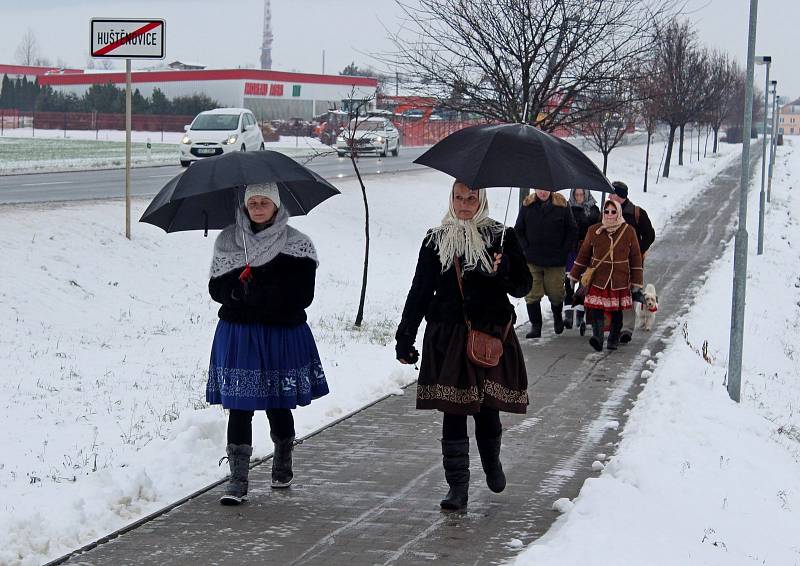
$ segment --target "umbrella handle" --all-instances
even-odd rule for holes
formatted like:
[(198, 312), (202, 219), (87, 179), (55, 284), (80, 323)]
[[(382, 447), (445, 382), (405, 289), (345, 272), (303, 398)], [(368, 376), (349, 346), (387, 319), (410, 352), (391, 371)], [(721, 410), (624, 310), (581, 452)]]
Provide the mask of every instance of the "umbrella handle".
[(505, 227), (507, 222), (508, 212), (509, 212), (512, 189), (509, 186), (507, 205), (503, 224), (504, 226), (501, 238), (500, 246), (501, 250), (500, 254), (503, 252), (504, 240), (506, 232), (506, 228)]
[(208, 237), (208, 214), (206, 210), (203, 210), (202, 212), (204, 219), (204, 237)]

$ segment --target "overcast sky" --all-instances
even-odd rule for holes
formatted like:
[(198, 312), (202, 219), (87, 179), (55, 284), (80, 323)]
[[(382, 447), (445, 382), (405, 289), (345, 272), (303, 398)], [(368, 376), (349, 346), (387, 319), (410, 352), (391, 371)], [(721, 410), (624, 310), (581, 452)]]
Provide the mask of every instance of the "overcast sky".
[[(37, 38), (42, 56), (78, 67), (86, 66), (89, 49), (89, 22), (92, 17), (128, 18), (149, 17), (165, 19), (167, 23), (167, 60), (198, 61), (210, 67), (225, 68), (258, 64), (262, 32), (263, 0), (137, 0), (133, 2), (114, 0), (102, 2), (91, 0), (0, 0), (2, 31), (0, 35), (0, 63), (14, 63), (14, 52), (26, 29), (30, 28)], [(337, 73), (352, 61), (361, 66), (376, 65), (368, 54), (391, 49), (383, 25), (394, 31), (400, 24), (401, 11), (393, 0), (272, 0), (273, 24), (273, 69), (322, 73), (323, 49), (325, 53), (325, 72)], [(773, 56), (772, 78), (779, 80), (779, 93), (795, 98), (800, 96), (800, 73), (797, 24), (800, 20), (800, 0), (760, 0), (759, 5), (757, 53)], [(687, 8), (704, 44), (726, 50), (744, 64), (746, 55), (749, 7), (749, 0), (687, 0)], [(756, 82), (763, 89), (763, 67), (756, 67)]]

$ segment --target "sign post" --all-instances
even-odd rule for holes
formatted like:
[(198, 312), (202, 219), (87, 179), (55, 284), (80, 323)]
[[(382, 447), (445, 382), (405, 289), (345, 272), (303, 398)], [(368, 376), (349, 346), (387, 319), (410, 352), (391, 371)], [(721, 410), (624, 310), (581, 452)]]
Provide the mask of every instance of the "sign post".
[(92, 18), (90, 36), (91, 54), (92, 58), (111, 58), (126, 59), (126, 86), (125, 97), (126, 101), (125, 124), (126, 130), (125, 149), (125, 237), (130, 239), (130, 178), (131, 142), (131, 59), (163, 59), (165, 55), (165, 21), (160, 19), (114, 19)]

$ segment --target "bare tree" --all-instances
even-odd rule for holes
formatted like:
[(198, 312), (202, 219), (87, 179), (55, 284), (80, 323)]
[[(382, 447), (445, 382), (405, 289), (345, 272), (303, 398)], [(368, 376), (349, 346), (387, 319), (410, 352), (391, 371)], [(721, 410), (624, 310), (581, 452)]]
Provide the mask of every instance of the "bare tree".
[(658, 77), (651, 72), (651, 65), (649, 64), (639, 70), (636, 86), (637, 98), (636, 107), (647, 132), (646, 155), (643, 188), (643, 192), (647, 192), (649, 169), (649, 162), (651, 143), (657, 127), (659, 119), (659, 104), (662, 94), (662, 84)]
[(417, 79), (407, 86), (422, 95), (437, 97), (443, 106), (493, 120), (532, 123), (546, 131), (577, 124), (597, 108), (583, 110), (573, 103), (589, 92), (596, 91), (611, 81), (626, 81), (625, 69), (631, 68), (646, 55), (653, 41), (655, 24), (673, 13), (674, 0), (422, 0), (412, 5), (398, 0), (406, 19), (403, 29), (391, 37), (397, 52), (384, 56), (384, 62)]
[(603, 175), (607, 173), (608, 158), (611, 151), (621, 143), (633, 119), (633, 93), (624, 85), (612, 85), (607, 90), (587, 98), (586, 100), (576, 104), (581, 110), (585, 111), (585, 119), (575, 131), (585, 135), (593, 147), (603, 155)]
[(709, 80), (711, 91), (704, 117), (704, 121), (710, 126), (713, 132), (713, 144), (712, 153), (716, 154), (718, 150), (719, 131), (724, 121), (730, 120), (735, 104), (736, 94), (744, 92), (744, 72), (737, 63), (726, 54), (715, 50), (709, 57)]
[(696, 108), (693, 90), (697, 87), (692, 81), (692, 77), (696, 78), (699, 72), (698, 68), (702, 59), (699, 55), (696, 32), (687, 21), (673, 21), (658, 30), (658, 39), (655, 46), (651, 73), (660, 84), (657, 105), (659, 118), (670, 126), (665, 159), (662, 176), (668, 178), (676, 130), (681, 129), (680, 154), (679, 158), (682, 165), (683, 132), (684, 126), (695, 116)]
[(28, 27), (15, 51), (15, 59), (19, 64), (29, 66), (36, 65), (40, 62), (39, 53), (39, 48), (37, 39), (32, 29)]

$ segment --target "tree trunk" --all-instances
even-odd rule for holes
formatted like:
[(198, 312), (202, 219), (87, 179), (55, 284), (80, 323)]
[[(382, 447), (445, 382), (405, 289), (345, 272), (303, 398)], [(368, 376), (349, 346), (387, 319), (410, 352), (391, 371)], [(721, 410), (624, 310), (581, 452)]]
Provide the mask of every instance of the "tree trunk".
[(523, 202), (526, 197), (530, 195), (530, 189), (526, 188), (520, 188), (519, 191), (519, 208), (523, 207)]
[(683, 161), (684, 152), (684, 144), (685, 124), (682, 124), (678, 127), (680, 128), (679, 137), (679, 165), (684, 165), (684, 159)]
[(671, 160), (672, 152), (676, 129), (676, 126), (670, 125), (670, 129), (669, 136), (667, 144), (667, 150), (662, 177), (667, 178), (669, 177), (670, 164)]
[(604, 176), (606, 175), (607, 171), (608, 158), (609, 152), (603, 152), (603, 167), (602, 172)]
[(647, 192), (648, 179), (649, 159), (650, 150), (652, 135), (652, 133), (648, 130), (647, 134), (646, 155), (644, 178), (643, 192)]
[(715, 127), (717, 128), (713, 128), (713, 134), (714, 132), (713, 141), (713, 149), (711, 153), (716, 154), (718, 150), (718, 138), (719, 126)]
[(367, 284), (370, 240), (369, 225), (369, 211), (366, 190), (355, 158), (355, 154), (351, 152), (350, 156), (353, 167), (358, 179), (362, 192), (365, 209), (365, 249), (363, 270), (362, 279), (362, 285), (358, 310), (354, 324), (356, 327), (360, 327), (363, 321), (365, 300)]

